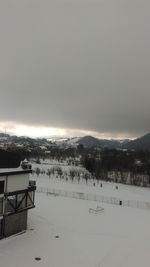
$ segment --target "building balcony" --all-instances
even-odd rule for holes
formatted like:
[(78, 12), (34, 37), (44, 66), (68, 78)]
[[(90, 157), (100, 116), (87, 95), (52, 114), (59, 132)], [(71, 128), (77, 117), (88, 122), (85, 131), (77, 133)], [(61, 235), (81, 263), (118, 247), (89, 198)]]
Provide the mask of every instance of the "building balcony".
[(1, 209), (2, 209), (3, 216), (6, 216), (21, 212), (35, 207), (35, 203), (34, 202), (35, 198), (35, 194), (36, 186), (32, 184), (32, 185), (29, 186), (28, 189), (18, 191), (14, 192), (6, 193), (5, 192), (4, 199), (0, 208)]

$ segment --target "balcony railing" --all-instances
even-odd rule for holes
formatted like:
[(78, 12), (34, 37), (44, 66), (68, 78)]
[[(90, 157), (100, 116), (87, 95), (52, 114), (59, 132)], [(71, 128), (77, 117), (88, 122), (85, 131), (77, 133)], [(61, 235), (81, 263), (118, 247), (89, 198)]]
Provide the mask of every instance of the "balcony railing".
[(29, 189), (18, 191), (13, 192), (5, 193), (4, 214), (2, 215), (9, 215), (20, 212), (24, 210), (30, 209), (35, 207), (34, 202), (35, 196), (35, 192), (36, 186), (32, 184), (32, 185), (27, 188)]

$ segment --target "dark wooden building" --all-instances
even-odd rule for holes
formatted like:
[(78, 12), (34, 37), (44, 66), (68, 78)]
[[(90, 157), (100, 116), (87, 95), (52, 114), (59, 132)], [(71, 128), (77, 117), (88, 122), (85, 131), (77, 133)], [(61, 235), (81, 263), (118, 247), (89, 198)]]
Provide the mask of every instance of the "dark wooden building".
[(27, 224), (28, 210), (35, 207), (34, 201), (35, 197), (35, 191), (36, 189), (35, 182), (29, 180), (29, 176), (32, 171), (30, 165), (25, 164), (21, 167), (16, 169), (0, 169), (0, 238), (8, 237), (8, 236), (19, 233), (27, 229)]

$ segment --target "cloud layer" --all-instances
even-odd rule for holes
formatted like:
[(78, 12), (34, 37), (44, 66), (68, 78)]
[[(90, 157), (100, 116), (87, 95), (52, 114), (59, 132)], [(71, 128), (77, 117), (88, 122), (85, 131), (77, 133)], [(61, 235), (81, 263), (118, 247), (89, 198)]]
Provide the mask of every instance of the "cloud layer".
[(150, 36), (149, 32), (150, 18), (149, 14), (150, 2), (145, 0), (141, 1), (137, 0), (67, 0), (21, 0), (2, 0), (0, 4), (0, 31), (1, 35), (0, 56), (0, 122), (10, 121), (14, 123), (36, 126), (85, 130), (115, 135), (122, 134), (134, 136), (150, 132), (150, 107), (149, 103), (150, 95), (150, 55), (149, 51), (150, 43)]

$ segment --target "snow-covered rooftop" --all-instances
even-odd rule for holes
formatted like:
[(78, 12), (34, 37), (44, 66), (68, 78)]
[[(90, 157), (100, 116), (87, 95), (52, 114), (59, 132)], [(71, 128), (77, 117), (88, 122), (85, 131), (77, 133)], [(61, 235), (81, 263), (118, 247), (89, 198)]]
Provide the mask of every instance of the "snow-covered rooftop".
[(22, 167), (17, 167), (19, 168), (1, 168), (0, 171), (0, 176), (3, 176), (7, 174), (8, 175), (13, 175), (17, 174), (30, 173), (32, 172), (32, 170), (22, 169)]

